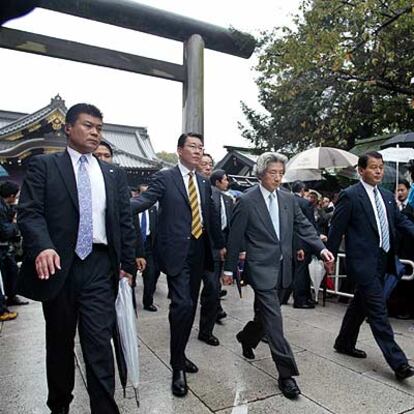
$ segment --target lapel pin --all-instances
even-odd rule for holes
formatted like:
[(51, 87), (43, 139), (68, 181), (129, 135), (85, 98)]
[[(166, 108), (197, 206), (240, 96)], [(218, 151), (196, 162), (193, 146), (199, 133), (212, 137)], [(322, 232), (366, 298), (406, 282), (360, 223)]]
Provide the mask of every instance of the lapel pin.
[(109, 171), (110, 173), (114, 173), (112, 172), (115, 170), (111, 169)]

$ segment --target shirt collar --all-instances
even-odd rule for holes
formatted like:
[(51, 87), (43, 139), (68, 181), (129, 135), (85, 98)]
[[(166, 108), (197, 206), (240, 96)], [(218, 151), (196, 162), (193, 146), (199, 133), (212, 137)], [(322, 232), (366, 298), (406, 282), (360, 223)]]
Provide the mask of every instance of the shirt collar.
[(367, 192), (372, 192), (377, 188), (378, 190), (378, 187), (377, 186), (373, 186), (367, 183), (363, 180), (361, 178), (361, 181), (360, 181), (362, 185), (363, 185)]
[(277, 190), (277, 189), (273, 192), (268, 191), (265, 187), (260, 184), (259, 187), (266, 202), (271, 194), (275, 194), (276, 196)]
[(74, 149), (68, 146), (67, 149), (68, 152), (75, 166), (79, 161), (79, 160), (82, 155), (86, 156), (89, 164), (92, 160), (92, 156), (93, 157), (92, 153), (88, 153), (84, 154), (80, 153)]
[(178, 167), (180, 171), (182, 176), (184, 177), (190, 173), (191, 171), (195, 176), (195, 170), (190, 170), (186, 167), (179, 161), (178, 162)]

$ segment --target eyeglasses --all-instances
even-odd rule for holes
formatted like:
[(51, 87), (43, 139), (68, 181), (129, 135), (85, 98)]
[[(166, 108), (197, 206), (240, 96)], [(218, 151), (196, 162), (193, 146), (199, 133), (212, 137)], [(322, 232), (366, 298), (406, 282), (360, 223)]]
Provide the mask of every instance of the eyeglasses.
[(185, 146), (189, 148), (193, 151), (197, 151), (196, 150), (203, 152), (204, 151), (204, 147), (200, 145), (190, 144), (186, 144)]

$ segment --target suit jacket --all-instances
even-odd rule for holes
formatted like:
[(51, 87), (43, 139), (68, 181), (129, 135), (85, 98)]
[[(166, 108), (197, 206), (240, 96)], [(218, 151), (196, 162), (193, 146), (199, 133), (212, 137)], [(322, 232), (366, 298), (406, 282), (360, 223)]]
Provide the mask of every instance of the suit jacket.
[[(273, 289), (278, 286), (278, 279), (282, 276), (281, 287), (286, 288), (290, 286), (292, 278), (293, 236), (296, 232), (313, 250), (318, 255), (324, 248), (313, 226), (303, 214), (293, 195), (283, 190), (277, 191), (279, 207), (280, 233), (280, 242), (277, 238), (268, 209), (259, 186), (242, 195), (235, 207), (231, 223), (230, 232), (227, 248), (227, 259), (224, 267), (224, 271), (233, 271), (237, 263), (239, 252), (244, 242), (246, 252), (245, 273), (248, 281), (254, 289), (263, 290)], [(281, 253), (283, 257), (282, 275), (279, 275)]]
[[(304, 215), (314, 227), (318, 231), (316, 223), (312, 204), (306, 199), (296, 194), (294, 194), (295, 199), (297, 202), (301, 210)], [(312, 250), (310, 246), (305, 243), (295, 234), (294, 239), (295, 250), (303, 249), (307, 252)]]
[[(139, 217), (139, 213), (133, 214), (133, 220), (136, 233), (137, 237), (136, 250), (136, 257), (145, 257), (145, 245), (142, 236), (142, 231), (140, 222)], [(148, 211), (149, 226), (150, 234), (149, 236), (151, 248), (155, 248), (155, 245), (157, 229), (158, 224), (157, 223), (158, 220), (157, 215), (158, 214), (156, 206), (152, 206)]]
[[(76, 181), (71, 160), (68, 151), (35, 157), (29, 164), (26, 176), (22, 186), (18, 211), (18, 222), (23, 238), (24, 257), (19, 278), (19, 292), (25, 296), (37, 300), (44, 301), (54, 298), (62, 287), (74, 260), (79, 220), (79, 207)], [(135, 248), (135, 235), (130, 211), (128, 185), (123, 171), (112, 165), (98, 161), (104, 177), (106, 193), (106, 231), (108, 242), (108, 248), (114, 274), (114, 284), (116, 288), (120, 268), (133, 275), (136, 271), (134, 248)], [(45, 249), (55, 249), (61, 258), (61, 269), (47, 280), (40, 280), (37, 275), (34, 262), (38, 254)]]
[[(219, 213), (220, 221), (220, 230), (221, 228), (221, 207), (222, 209), (221, 198), (224, 202), (225, 212), (227, 220), (227, 229), (221, 230), (224, 243), (226, 246), (228, 237), (230, 225), (231, 220), (234, 206), (233, 199), (229, 196), (223, 193), (216, 187), (212, 185), (212, 198), (216, 209)], [(213, 257), (215, 261), (220, 261), (219, 253), (219, 249), (213, 249)]]
[[(172, 276), (180, 273), (184, 265), (189, 249), (191, 238), (191, 226), (192, 220), (190, 203), (182, 176), (178, 166), (158, 172), (153, 176), (148, 189), (133, 200), (133, 213), (141, 212), (152, 206), (155, 202), (159, 201), (158, 218), (158, 228), (156, 246), (158, 254), (160, 269), (168, 275)], [(201, 208), (203, 219), (203, 232), (207, 233), (205, 238), (207, 256), (205, 262), (206, 270), (213, 270), (212, 250), (211, 241), (215, 248), (222, 249), (224, 245), (219, 225), (220, 221), (219, 214), (214, 205), (211, 194), (211, 187), (207, 180), (200, 175), (196, 174), (197, 182), (201, 199)]]
[[(369, 283), (376, 274), (379, 252), (379, 234), (375, 218), (375, 214), (368, 195), (362, 183), (358, 183), (341, 192), (332, 219), (328, 239), (327, 246), (336, 256), (343, 235), (345, 235), (345, 247), (347, 272), (358, 284)], [(399, 211), (392, 193), (386, 190), (380, 190), (386, 209), (389, 228), (391, 247), (387, 269), (389, 273), (396, 274), (395, 261), (392, 256), (396, 250), (397, 230), (414, 238), (414, 224)]]

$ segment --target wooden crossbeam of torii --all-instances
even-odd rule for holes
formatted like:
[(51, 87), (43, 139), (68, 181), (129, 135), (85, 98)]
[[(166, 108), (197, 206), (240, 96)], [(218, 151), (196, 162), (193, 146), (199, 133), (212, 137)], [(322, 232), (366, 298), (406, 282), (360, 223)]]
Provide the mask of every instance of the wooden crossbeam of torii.
[[(183, 42), (183, 64), (181, 65), (75, 42), (8, 28), (0, 27), (0, 47), (18, 51), (42, 55), (128, 71), (180, 82), (183, 84), (183, 105), (182, 132), (204, 133), (204, 48), (248, 59), (253, 52), (257, 42), (251, 35), (232, 29), (227, 29), (127, 0), (43, 0), (39, 3), (42, 8), (141, 32)], [(29, 6), (23, 11), (17, 10), (8, 17), (12, 18), (30, 10), (30, 5), (36, 5), (40, 0), (26, 0)], [(16, 4), (15, 0), (2, 0), (2, 7), (11, 8)]]

